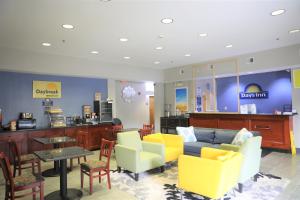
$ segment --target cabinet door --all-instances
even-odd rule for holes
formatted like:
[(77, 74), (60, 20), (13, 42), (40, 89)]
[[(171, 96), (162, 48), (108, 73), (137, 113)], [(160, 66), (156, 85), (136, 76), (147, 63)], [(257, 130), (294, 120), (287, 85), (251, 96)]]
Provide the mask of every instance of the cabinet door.
[(46, 147), (46, 145), (40, 143), (34, 140), (34, 138), (39, 138), (46, 137), (46, 131), (32, 131), (28, 133), (28, 151), (29, 153), (33, 153), (34, 151), (38, 151), (48, 149), (48, 147)]
[(98, 149), (100, 148), (101, 136), (101, 131), (99, 127), (97, 126), (90, 126), (88, 129), (88, 137), (89, 135), (88, 140), (89, 140), (88, 145), (88, 149), (92, 150), (94, 149)]
[(284, 134), (284, 125), (283, 121), (275, 120), (251, 120), (251, 130), (260, 132), (262, 136), (262, 146), (264, 147), (268, 147), (279, 148), (285, 145)]
[(239, 130), (243, 128), (245, 128), (249, 129), (249, 120), (245, 119), (240, 119), (232, 118), (234, 119), (227, 118), (225, 119), (221, 118), (220, 117), (219, 122), (218, 128), (223, 129), (228, 129)]
[[(78, 133), (82, 132), (86, 134), (87, 136), (88, 134), (88, 128), (86, 127), (72, 127), (70, 128), (66, 128), (65, 131), (65, 136), (67, 136), (73, 138), (77, 140), (77, 137)], [(66, 143), (65, 142), (64, 147), (76, 146), (77, 144), (77, 142), (71, 142), (70, 143)]]

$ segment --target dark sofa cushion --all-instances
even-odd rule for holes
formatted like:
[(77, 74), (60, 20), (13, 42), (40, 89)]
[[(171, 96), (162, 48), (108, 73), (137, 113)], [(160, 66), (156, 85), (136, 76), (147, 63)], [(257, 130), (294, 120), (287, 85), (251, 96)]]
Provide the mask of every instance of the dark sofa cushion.
[(216, 129), (215, 132), (215, 137), (213, 143), (215, 144), (219, 144), (224, 143), (231, 144), (235, 136), (238, 132), (240, 130), (232, 130), (220, 129)]
[(215, 131), (214, 129), (206, 128), (200, 128), (194, 127), (194, 133), (197, 139), (197, 141), (204, 142), (213, 143), (215, 135)]
[(220, 145), (210, 143), (202, 142), (185, 142), (184, 145), (184, 154), (187, 155), (195, 155), (200, 156), (201, 152), (200, 152), (202, 147), (207, 147), (218, 148), (219, 146)]

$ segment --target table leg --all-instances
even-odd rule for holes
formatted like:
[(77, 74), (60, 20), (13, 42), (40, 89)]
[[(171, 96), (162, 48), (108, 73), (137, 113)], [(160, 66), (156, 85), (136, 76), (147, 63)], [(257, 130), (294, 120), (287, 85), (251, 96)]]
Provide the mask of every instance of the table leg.
[(58, 191), (53, 192), (49, 194), (44, 198), (47, 200), (77, 200), (81, 198), (83, 194), (82, 194), (81, 190), (75, 189), (68, 189), (67, 186), (67, 160), (65, 159), (61, 160), (60, 161), (60, 190)]
[[(41, 174), (45, 177), (55, 177), (59, 176), (60, 170), (59, 170), (60, 168), (59, 161), (54, 161), (54, 167), (51, 169), (46, 170)], [(60, 147), (58, 143), (54, 143), (56, 144), (53, 144), (53, 148), (56, 149)]]

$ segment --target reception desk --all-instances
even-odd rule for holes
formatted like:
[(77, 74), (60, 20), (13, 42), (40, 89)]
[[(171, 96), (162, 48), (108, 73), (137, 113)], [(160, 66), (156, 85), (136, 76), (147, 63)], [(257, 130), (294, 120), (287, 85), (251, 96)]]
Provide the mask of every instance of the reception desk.
[(263, 139), (262, 142), (262, 147), (268, 148), (272, 148), (286, 150), (291, 150), (290, 132), (292, 129), (292, 122), (293, 124), (292, 116), (286, 115), (259, 114), (249, 114), (217, 113), (191, 113), (189, 123), (191, 126), (200, 127), (214, 128), (229, 129), (239, 129), (246, 128), (251, 131), (259, 131), (261, 134)]

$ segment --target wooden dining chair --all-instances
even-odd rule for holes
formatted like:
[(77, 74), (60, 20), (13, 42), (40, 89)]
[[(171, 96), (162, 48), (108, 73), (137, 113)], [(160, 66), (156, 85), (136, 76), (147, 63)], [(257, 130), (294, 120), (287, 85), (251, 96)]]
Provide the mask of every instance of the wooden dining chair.
[(143, 124), (143, 129), (149, 129), (153, 130), (154, 129), (154, 125), (152, 124)]
[[(44, 200), (44, 181), (43, 177), (39, 174), (26, 174), (14, 177), (13, 176), (11, 171), (9, 159), (7, 157), (3, 152), (0, 152), (0, 163), (5, 181), (5, 200), (9, 200), (8, 199), (12, 200), (30, 195), (32, 195), (34, 200), (36, 199), (36, 194), (40, 193), (40, 200)], [(28, 192), (26, 193), (22, 192), (22, 194), (15, 194), (20, 191), (28, 190), (29, 189), (33, 190), (31, 191), (33, 192)]]
[(34, 175), (35, 171), (35, 167), (39, 168), (38, 169), (38, 174), (42, 173), (41, 172), (41, 163), (39, 159), (33, 154), (29, 154), (21, 155), (17, 145), (15, 141), (14, 140), (10, 140), (8, 141), (9, 145), (9, 151), (11, 152), (13, 160), (13, 164), (14, 168), (13, 175), (15, 178), (17, 169), (18, 171), (19, 177), (22, 173), (22, 169), (32, 168), (32, 172)]
[(143, 127), (143, 129), (139, 129), (139, 131), (138, 131), (140, 135), (140, 137), (142, 140), (144, 136), (148, 135), (153, 133), (153, 130), (148, 128), (144, 129)]
[[(101, 143), (101, 147), (100, 151), (99, 160), (90, 160), (80, 165), (81, 167), (80, 172), (81, 170), (81, 188), (83, 188), (84, 176), (85, 173), (89, 178), (89, 184), (90, 194), (92, 194), (93, 190), (93, 178), (99, 178), (99, 184), (101, 181), (101, 177), (103, 176), (107, 176), (107, 178), (108, 188), (111, 189), (110, 176), (110, 159), (112, 151), (114, 145), (114, 141), (113, 141), (102, 139)], [(102, 160), (103, 157), (107, 158), (105, 159), (107, 160)], [(93, 174), (98, 173), (95, 175)]]
[[(87, 144), (87, 133), (85, 132), (79, 131), (76, 138), (77, 144), (78, 146), (83, 148), (86, 149), (88, 145)], [(79, 164), (81, 163), (80, 160), (81, 157), (83, 157), (84, 158), (84, 162), (86, 162), (87, 161), (86, 156), (82, 156), (80, 157), (77, 157), (78, 163)], [(74, 169), (73, 168), (73, 159), (75, 158), (71, 158), (70, 161), (70, 170)]]

